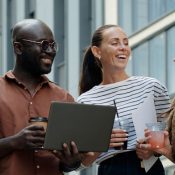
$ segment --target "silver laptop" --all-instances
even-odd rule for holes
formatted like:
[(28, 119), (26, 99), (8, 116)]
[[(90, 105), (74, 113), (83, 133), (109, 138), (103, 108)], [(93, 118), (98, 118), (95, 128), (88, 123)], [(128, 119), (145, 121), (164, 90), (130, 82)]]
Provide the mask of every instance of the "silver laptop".
[(70, 142), (73, 141), (75, 142), (77, 146), (79, 151), (89, 151), (104, 152), (108, 150), (115, 116), (115, 108), (111, 106), (94, 105), (74, 103), (65, 103), (56, 101), (51, 103), (48, 121), (48, 126), (46, 132), (44, 147), (46, 149), (51, 149), (62, 150), (63, 143), (67, 143), (70, 147)]

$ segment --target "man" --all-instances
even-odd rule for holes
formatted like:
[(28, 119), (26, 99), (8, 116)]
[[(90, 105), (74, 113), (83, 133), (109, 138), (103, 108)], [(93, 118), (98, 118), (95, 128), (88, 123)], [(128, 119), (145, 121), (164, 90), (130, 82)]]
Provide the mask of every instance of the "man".
[(80, 155), (74, 142), (71, 143), (71, 151), (66, 144), (63, 144), (63, 151), (58, 153), (53, 152), (40, 149), (44, 142), (44, 138), (45, 134), (43, 126), (28, 125), (29, 117), (42, 116), (48, 117), (48, 114), (51, 101), (57, 100), (61, 101), (70, 102), (74, 101), (73, 97), (67, 92), (48, 80), (43, 74), (48, 74), (51, 70), (52, 65), (57, 49), (57, 45), (54, 39), (52, 32), (48, 26), (40, 20), (34, 19), (25, 19), (25, 20), (18, 22), (13, 29), (13, 42), (14, 52), (16, 56), (16, 62), (13, 70), (6, 73), (0, 80), (0, 175), (7, 175), (62, 175), (64, 171), (70, 171), (76, 169), (80, 164)]

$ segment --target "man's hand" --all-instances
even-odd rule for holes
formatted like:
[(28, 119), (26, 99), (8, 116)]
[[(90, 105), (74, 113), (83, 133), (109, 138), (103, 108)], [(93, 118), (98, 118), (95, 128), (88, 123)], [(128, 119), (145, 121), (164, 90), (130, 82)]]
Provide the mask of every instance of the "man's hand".
[(61, 162), (60, 165), (61, 166), (60, 169), (65, 172), (67, 172), (75, 170), (79, 167), (83, 158), (83, 154), (79, 153), (76, 144), (72, 141), (70, 145), (71, 145), (71, 146), (70, 150), (68, 146), (65, 142), (63, 145), (63, 151), (59, 151), (58, 153), (58, 157), (59, 157)]
[(45, 134), (44, 128), (41, 126), (36, 126), (32, 125), (23, 129), (15, 135), (0, 139), (0, 157), (3, 157), (7, 155), (16, 150), (20, 150), (36, 148), (43, 146), (44, 142), (44, 138)]
[(45, 132), (43, 127), (41, 126), (31, 125), (23, 129), (18, 133), (12, 137), (13, 145), (15, 149), (30, 149), (40, 147), (42, 147), (44, 143)]

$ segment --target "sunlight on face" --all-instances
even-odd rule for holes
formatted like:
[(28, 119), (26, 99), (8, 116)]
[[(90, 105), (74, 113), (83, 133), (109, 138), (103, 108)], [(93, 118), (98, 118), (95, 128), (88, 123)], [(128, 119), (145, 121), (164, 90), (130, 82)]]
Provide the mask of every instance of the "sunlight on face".
[(128, 38), (121, 28), (117, 27), (112, 27), (108, 29), (106, 29), (103, 33), (103, 38), (101, 46), (99, 47), (101, 55), (101, 62), (103, 66), (103, 68), (108, 67), (113, 67), (118, 69), (122, 69), (124, 70), (128, 62), (128, 59), (130, 55), (131, 51), (130, 46), (129, 48)]

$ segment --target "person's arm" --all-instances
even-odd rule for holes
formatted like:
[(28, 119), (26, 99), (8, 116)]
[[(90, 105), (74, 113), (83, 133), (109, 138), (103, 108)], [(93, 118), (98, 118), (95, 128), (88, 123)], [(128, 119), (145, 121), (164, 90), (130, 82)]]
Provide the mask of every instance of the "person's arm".
[(44, 141), (45, 132), (43, 127), (41, 126), (28, 126), (15, 135), (0, 139), (0, 158), (6, 156), (16, 150), (30, 149), (33, 147), (39, 147), (43, 145)]
[(78, 149), (75, 143), (73, 142), (71, 142), (71, 148), (68, 147), (67, 144), (63, 144), (63, 151), (57, 151), (57, 156), (59, 157), (60, 161), (60, 170), (64, 172), (68, 172), (76, 170), (81, 170), (90, 166), (96, 159), (100, 153), (88, 152), (82, 152), (84, 153), (78, 152)]
[(16, 149), (15, 146), (14, 138), (15, 137), (11, 136), (6, 138), (1, 138), (0, 141), (0, 158), (1, 158), (9, 154), (15, 150)]
[[(58, 155), (58, 156), (60, 160), (60, 170), (65, 172), (69, 172), (75, 170), (80, 170), (78, 169), (89, 167), (97, 158), (101, 153), (87, 152), (89, 153), (79, 153), (76, 144), (73, 142), (71, 142), (71, 149), (70, 151), (67, 145), (68, 144), (63, 144), (63, 150), (61, 153), (59, 150)], [(123, 145), (123, 142), (126, 141), (128, 135), (121, 129), (113, 129), (112, 132), (111, 136), (110, 143), (109, 147), (113, 147), (115, 148)]]
[(172, 145), (170, 145), (166, 147), (160, 151), (161, 150), (157, 151), (160, 152), (158, 153), (163, 155), (173, 162), (175, 162), (172, 156)]
[[(147, 151), (152, 151), (153, 154), (157, 153), (161, 155), (163, 155), (169, 159), (173, 162), (174, 162), (172, 155), (172, 145), (170, 143), (169, 139), (169, 135), (167, 131), (164, 131), (164, 135), (165, 145), (163, 148), (155, 149), (155, 148), (153, 149), (149, 143), (148, 145), (145, 141), (150, 137), (147, 137), (147, 135), (149, 132), (149, 130), (146, 130), (145, 133), (145, 137), (146, 135), (145, 139), (142, 140), (142, 139), (138, 141), (140, 143), (137, 145), (138, 151), (139, 149)], [(140, 153), (138, 157), (140, 158), (142, 157), (143, 159), (143, 153)], [(138, 153), (137, 154), (138, 156)]]

